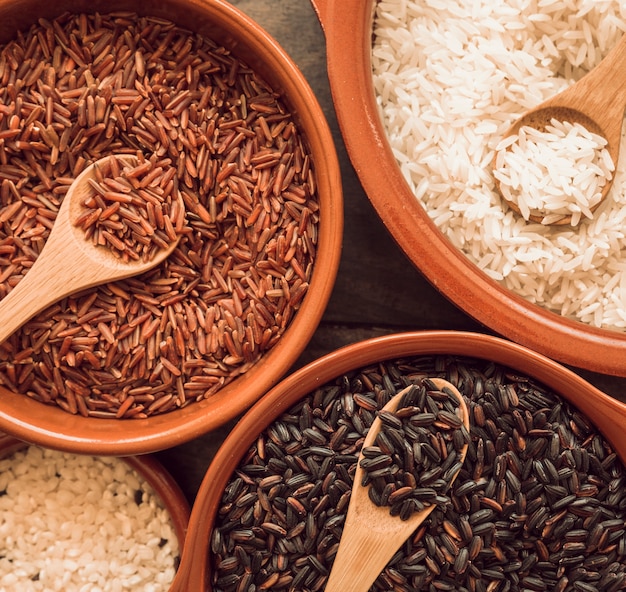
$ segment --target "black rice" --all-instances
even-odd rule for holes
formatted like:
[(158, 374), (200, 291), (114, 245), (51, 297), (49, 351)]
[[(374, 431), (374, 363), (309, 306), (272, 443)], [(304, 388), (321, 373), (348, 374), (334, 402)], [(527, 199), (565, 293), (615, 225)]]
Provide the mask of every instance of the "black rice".
[[(371, 591), (455, 590), (461, 592), (557, 591), (610, 592), (626, 587), (626, 498), (623, 487), (624, 468), (609, 445), (585, 417), (557, 395), (535, 381), (492, 363), (451, 357), (422, 357), (385, 363), (355, 371), (312, 392), (264, 431), (239, 464), (223, 497), (211, 536), (212, 585), (215, 592), (250, 592), (264, 589), (307, 592), (323, 590), (339, 543), (358, 455), (366, 432), (376, 413), (397, 391), (428, 376), (445, 378), (460, 390), (468, 406), (471, 422), (469, 447), (459, 475), (443, 500), (394, 556), (373, 585)], [(259, 499), (243, 507), (237, 501), (256, 493)], [(339, 445), (329, 443), (339, 429), (342, 433)], [(304, 433), (306, 429), (318, 432), (313, 443)], [(321, 430), (314, 420), (320, 420), (334, 431)], [(228, 573), (219, 564), (232, 557)], [(291, 483), (300, 474), (307, 478)], [(332, 455), (320, 454), (325, 447)]]
[(403, 394), (396, 411), (381, 410), (377, 414), (382, 426), (373, 444), (362, 449), (363, 457), (359, 464), (363, 472), (361, 484), (368, 487), (369, 498), (376, 506), (389, 506), (391, 515), (406, 520), (415, 513), (429, 506), (448, 502), (445, 493), (461, 467), (462, 461), (461, 451), (469, 440), (469, 435), (464, 427), (457, 397), (440, 389), (431, 381), (423, 380)]

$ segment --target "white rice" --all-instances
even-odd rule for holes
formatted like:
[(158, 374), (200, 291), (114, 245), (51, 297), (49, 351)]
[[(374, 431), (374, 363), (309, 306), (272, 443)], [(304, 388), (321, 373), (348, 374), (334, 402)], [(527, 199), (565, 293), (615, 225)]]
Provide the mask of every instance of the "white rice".
[(593, 218), (592, 209), (601, 201), (603, 188), (612, 177), (615, 166), (606, 147), (607, 141), (602, 136), (592, 133), (580, 124), (554, 120), (543, 131), (527, 126), (522, 126), (517, 133), (504, 138), (496, 148), (496, 158), (493, 172), (495, 179), (500, 182), (500, 192), (507, 201), (517, 207), (525, 220), (529, 221), (532, 215), (547, 224), (571, 215), (571, 225), (577, 225), (582, 217)]
[[(623, 157), (616, 166), (614, 184), (605, 202), (589, 217), (586, 212), (579, 226), (550, 226), (529, 222), (510, 209), (495, 191), (491, 161), (506, 129), (525, 111), (564, 89), (600, 62), (626, 30), (626, 1), (610, 0), (381, 0), (376, 7), (372, 56), (374, 84), (388, 138), (402, 172), (426, 211), (450, 241), (489, 276), (533, 303), (596, 327), (626, 331), (626, 164)], [(626, 155), (626, 140), (622, 137), (621, 154)]]
[(58, 591), (67, 592), (155, 592), (168, 590), (175, 574), (178, 552), (178, 543), (169, 515), (152, 489), (128, 464), (120, 459), (73, 455), (30, 446), (0, 461), (0, 592)]

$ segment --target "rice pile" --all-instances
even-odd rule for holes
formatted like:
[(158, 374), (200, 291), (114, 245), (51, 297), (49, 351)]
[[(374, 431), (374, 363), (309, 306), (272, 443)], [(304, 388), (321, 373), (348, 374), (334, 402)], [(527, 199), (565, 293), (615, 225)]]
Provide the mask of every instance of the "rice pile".
[(591, 325), (623, 331), (626, 327), (626, 166), (617, 162), (614, 184), (605, 202), (577, 227), (555, 227), (529, 222), (509, 208), (495, 191), (491, 162), (505, 131), (523, 112), (567, 87), (600, 62), (626, 30), (626, 3), (615, 0), (421, 0), (381, 0), (376, 7), (372, 61), (375, 88), (387, 134), (402, 173), (434, 222), (455, 246), (489, 276), (533, 303)]
[(186, 225), (184, 204), (181, 192), (175, 186), (171, 179), (176, 175), (176, 169), (171, 163), (171, 159), (159, 159), (154, 155), (135, 164), (120, 164), (115, 156), (110, 156), (94, 164), (94, 177), (88, 179), (88, 187), (81, 199), (81, 213), (73, 222), (74, 226), (83, 229), (86, 238), (97, 247), (104, 247), (117, 258), (125, 262), (141, 260), (145, 262), (152, 260), (158, 251), (169, 248), (184, 232), (190, 232), (190, 228)]
[(174, 576), (179, 553), (178, 542), (167, 512), (148, 484), (121, 459), (73, 455), (30, 446), (0, 461), (0, 591), (7, 592), (61, 591), (66, 592), (155, 592), (168, 590)]
[(522, 126), (517, 133), (503, 139), (496, 148), (494, 176), (500, 183), (500, 192), (507, 201), (517, 207), (526, 222), (533, 216), (543, 224), (556, 223), (565, 216), (571, 216), (571, 226), (577, 225), (583, 216), (592, 219), (594, 206), (600, 203), (603, 189), (615, 169), (611, 156), (606, 148), (607, 139), (591, 132), (580, 124), (554, 120), (543, 131), (529, 126)]

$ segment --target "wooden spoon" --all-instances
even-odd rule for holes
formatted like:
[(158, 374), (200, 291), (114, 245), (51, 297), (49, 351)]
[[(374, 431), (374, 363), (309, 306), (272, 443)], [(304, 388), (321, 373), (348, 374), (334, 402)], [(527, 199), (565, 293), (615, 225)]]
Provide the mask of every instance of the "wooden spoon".
[[(577, 82), (558, 94), (523, 114), (504, 134), (504, 138), (517, 134), (521, 126), (530, 126), (542, 132), (552, 119), (573, 124), (579, 123), (588, 130), (605, 138), (607, 142), (606, 148), (617, 168), (619, 157), (622, 127), (626, 102), (626, 78), (625, 74), (626, 48), (626, 35), (623, 35), (620, 41), (598, 65)], [(603, 201), (611, 188), (615, 175), (602, 188), (602, 199), (590, 209), (595, 210)], [(570, 214), (550, 223), (556, 225), (570, 224), (572, 218)], [(543, 216), (531, 215), (529, 219), (542, 224)], [(507, 201), (512, 209), (520, 213), (517, 204)], [(497, 190), (504, 199), (499, 182), (496, 178), (495, 183)], [(495, 157), (492, 165), (495, 169)]]
[[(366, 592), (370, 587), (399, 548), (424, 521), (434, 509), (435, 505), (428, 506), (421, 511), (413, 513), (409, 520), (402, 520), (397, 516), (391, 516), (389, 506), (377, 506), (369, 499), (368, 486), (361, 486), (363, 470), (360, 466), (361, 454), (358, 461), (349, 505), (340, 543), (326, 587), (324, 592)], [(444, 379), (432, 378), (430, 380), (440, 389), (449, 389), (458, 399), (465, 427), (469, 430), (469, 418), (467, 408), (459, 391), (450, 383)], [(373, 444), (382, 426), (381, 420), (376, 418), (369, 430), (363, 444), (363, 448)], [(404, 394), (414, 386), (409, 386), (398, 393), (384, 407), (384, 411), (395, 411), (400, 403)], [(460, 453), (460, 462), (464, 459), (467, 449), (467, 444)], [(450, 483), (456, 478), (455, 474)]]
[[(105, 246), (98, 246), (86, 237), (85, 232), (74, 224), (84, 210), (82, 203), (85, 197), (94, 191), (89, 184), (89, 179), (94, 179), (97, 165), (103, 166), (108, 157), (90, 165), (74, 180), (62, 202), (52, 229), (44, 247), (32, 267), (12, 291), (0, 301), (0, 344), (4, 341), (22, 325), (43, 309), (69, 295), (87, 288), (137, 275), (154, 267), (167, 258), (178, 244), (178, 240), (171, 242), (168, 247), (158, 250), (150, 260), (142, 259), (127, 261), (117, 257)], [(123, 163), (134, 167), (139, 161), (135, 156), (124, 155), (116, 157)], [(179, 207), (185, 207), (181, 198)]]

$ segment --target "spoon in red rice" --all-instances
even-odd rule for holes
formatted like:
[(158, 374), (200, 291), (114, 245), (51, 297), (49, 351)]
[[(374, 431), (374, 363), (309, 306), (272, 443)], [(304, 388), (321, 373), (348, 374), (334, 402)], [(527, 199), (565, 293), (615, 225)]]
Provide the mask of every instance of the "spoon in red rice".
[[(16, 287), (0, 301), (0, 343), (2, 343), (27, 321), (50, 305), (69, 295), (91, 287), (138, 275), (151, 269), (165, 260), (178, 245), (180, 234), (165, 244), (160, 240), (161, 248), (154, 249), (151, 257), (123, 257), (115, 254), (110, 243), (100, 240), (100, 244), (82, 227), (76, 224), (86, 217), (85, 204), (94, 192), (94, 187), (102, 177), (102, 170), (112, 165), (116, 169), (120, 166), (131, 173), (140, 167), (147, 168), (146, 161), (140, 163), (137, 157), (129, 155), (102, 158), (88, 167), (73, 182), (63, 200), (45, 245), (32, 267)], [(177, 196), (174, 209), (184, 217), (184, 204), (181, 196)], [(119, 200), (131, 201), (129, 197), (124, 197), (120, 193)], [(114, 245), (120, 241), (113, 236)], [(94, 218), (99, 210), (94, 208)], [(119, 214), (113, 219), (120, 220)]]
[[(523, 114), (504, 134), (503, 139), (517, 135), (522, 127), (527, 126), (543, 132), (554, 120), (582, 125), (588, 131), (606, 139), (606, 149), (616, 167), (618, 162), (622, 128), (626, 103), (626, 78), (623, 74), (626, 57), (626, 35), (623, 35), (619, 42), (597, 66), (578, 81), (563, 91)], [(602, 203), (611, 188), (615, 174), (601, 187), (601, 199), (589, 209), (593, 211)], [(514, 211), (521, 213), (518, 205), (512, 200), (506, 198), (499, 180), (495, 179), (496, 189)], [(565, 215), (561, 217), (551, 216), (550, 224), (559, 225), (572, 224), (572, 215)], [(532, 222), (544, 223), (544, 215), (531, 214), (529, 218)], [(492, 165), (495, 171), (499, 151), (497, 151)]]
[[(368, 492), (369, 485), (362, 486), (363, 470), (360, 465), (363, 456), (361, 452), (358, 460), (349, 504), (341, 539), (329, 578), (324, 590), (328, 592), (367, 592), (392, 557), (418, 527), (425, 521), (436, 506), (432, 504), (420, 511), (414, 512), (408, 519), (403, 520), (398, 516), (391, 515), (389, 506), (377, 506), (370, 498)], [(439, 389), (453, 395), (457, 399), (464, 426), (469, 432), (469, 414), (463, 398), (457, 389), (447, 380), (431, 377), (430, 381)], [(364, 440), (362, 450), (373, 444), (382, 427), (381, 419), (377, 417), (373, 422)], [(410, 386), (397, 393), (384, 407), (383, 411), (391, 412), (397, 409), (405, 393), (414, 387)], [(466, 443), (459, 454), (459, 470), (467, 450)], [(450, 480), (449, 485), (453, 482), (458, 474), (458, 469)]]

